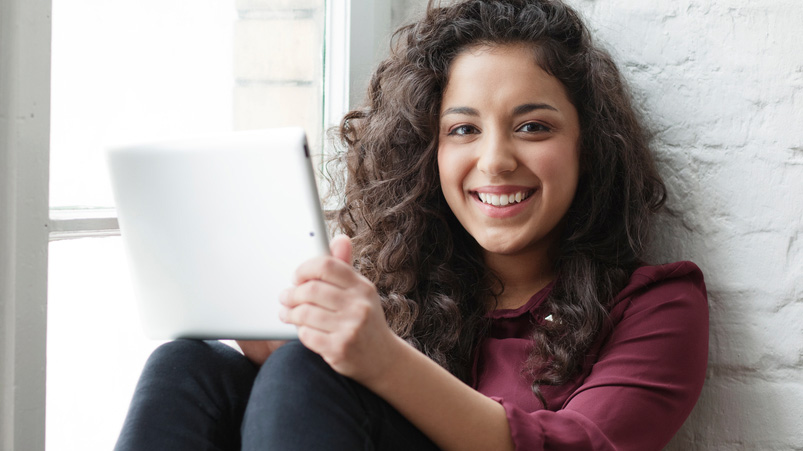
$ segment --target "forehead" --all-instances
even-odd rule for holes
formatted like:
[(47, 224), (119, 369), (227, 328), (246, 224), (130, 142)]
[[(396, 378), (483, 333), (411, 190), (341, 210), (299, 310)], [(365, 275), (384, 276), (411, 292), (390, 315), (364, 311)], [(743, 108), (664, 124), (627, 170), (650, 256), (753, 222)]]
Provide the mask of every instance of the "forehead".
[(531, 44), (501, 44), (499, 45), (478, 45), (466, 48), (455, 57), (450, 66), (446, 86), (443, 93), (442, 109), (446, 107), (446, 103), (474, 100), (480, 102), (507, 96), (518, 97), (524, 96), (531, 100), (538, 98), (545, 101), (549, 100), (561, 103), (568, 102), (565, 88), (561, 82), (538, 65), (536, 51)]

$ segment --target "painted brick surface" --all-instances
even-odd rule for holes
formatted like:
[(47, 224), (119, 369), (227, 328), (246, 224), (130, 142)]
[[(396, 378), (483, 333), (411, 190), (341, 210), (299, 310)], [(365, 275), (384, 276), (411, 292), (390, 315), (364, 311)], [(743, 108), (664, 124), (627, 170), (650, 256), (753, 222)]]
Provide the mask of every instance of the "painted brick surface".
[(324, 4), (324, 0), (236, 0), (235, 4), (238, 10), (244, 11), (267, 10), (278, 11), (301, 10), (316, 10), (322, 8)]
[(236, 119), (236, 126), (241, 130), (257, 129), (269, 127), (306, 126), (309, 134), (308, 138), (313, 142), (311, 136), (316, 131), (313, 126), (320, 123), (320, 94), (318, 88), (312, 85), (298, 86), (262, 84), (252, 84), (243, 86), (236, 86), (234, 90), (234, 110), (237, 114)]
[[(609, 49), (622, 68), (655, 134), (654, 145), (661, 170), (670, 191), (668, 211), (657, 225), (653, 261), (692, 260), (704, 270), (709, 293), (711, 318), (709, 371), (701, 400), (667, 450), (803, 450), (803, 227), (803, 26), (803, 2), (796, 0), (568, 0), (583, 14), (597, 39)], [(393, 0), (395, 25), (426, 4), (426, 0)]]
[[(273, 82), (309, 82), (320, 76), (321, 42), (322, 36), (318, 29), (315, 19), (310, 17), (302, 19), (239, 20), (235, 25), (234, 69), (238, 80), (269, 80)], [(310, 56), (303, 58), (296, 58), (300, 54)]]
[(656, 133), (655, 146), (661, 169), (670, 190), (669, 211), (660, 224), (653, 252), (657, 260), (689, 259), (699, 263), (705, 274), (710, 297), (711, 337), (708, 379), (697, 408), (668, 448), (674, 450), (803, 449), (803, 269), (800, 242), (803, 221), (803, 55), (800, 50), (803, 3), (786, 0), (751, 2), (746, 0), (714, 1), (693, 0), (644, 2), (633, 0), (604, 1), (576, 0), (572, 2), (584, 13), (598, 37), (619, 60)]
[(234, 48), (234, 75), (236, 83), (233, 102), (234, 128), (240, 130), (287, 126), (302, 126), (307, 132), (309, 141), (315, 148), (320, 146), (320, 126), (322, 122), (323, 56), (323, 34), (324, 0), (237, 0), (238, 19), (235, 25)]

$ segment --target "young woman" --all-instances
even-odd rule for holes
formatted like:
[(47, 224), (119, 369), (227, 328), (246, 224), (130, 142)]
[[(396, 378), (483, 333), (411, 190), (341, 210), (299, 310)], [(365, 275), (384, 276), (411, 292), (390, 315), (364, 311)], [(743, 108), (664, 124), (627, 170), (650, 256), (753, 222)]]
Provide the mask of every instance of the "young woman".
[(309, 261), (298, 268), (296, 284), (281, 295), (283, 321), (297, 325), (300, 342), (241, 342), (245, 357), (217, 343), (177, 341), (158, 349), (145, 368), (117, 449), (453, 449), (457, 450), (556, 449), (660, 449), (671, 439), (693, 407), (702, 387), (707, 359), (708, 315), (702, 273), (689, 261), (650, 267), (642, 261), (650, 219), (665, 201), (665, 188), (655, 169), (645, 135), (619, 73), (608, 54), (596, 47), (576, 13), (557, 0), (468, 0), (444, 7), (429, 7), (423, 19), (398, 31), (393, 54), (376, 69), (364, 108), (348, 113), (340, 128), (345, 181), (337, 185), (344, 204), (331, 220), (344, 235), (331, 240), (332, 256)]

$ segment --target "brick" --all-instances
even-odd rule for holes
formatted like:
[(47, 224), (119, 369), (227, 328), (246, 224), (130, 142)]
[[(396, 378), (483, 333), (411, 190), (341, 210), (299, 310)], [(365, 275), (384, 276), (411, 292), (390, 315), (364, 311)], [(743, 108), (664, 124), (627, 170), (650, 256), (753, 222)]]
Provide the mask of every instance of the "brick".
[(311, 19), (278, 19), (276, 20), (240, 20), (235, 25), (234, 71), (236, 79), (243, 80), (298, 81), (312, 81), (322, 78), (322, 62), (323, 48), (322, 25)]
[(803, 440), (803, 430), (800, 426), (803, 415), (803, 386), (798, 379), (788, 382), (748, 380), (709, 380), (703, 391), (699, 402), (679, 433), (666, 449), (679, 451), (719, 449), (724, 450), (781, 449), (796, 449)]
[(752, 292), (740, 293), (723, 293), (715, 292), (710, 294), (711, 301), (710, 354), (709, 359), (711, 368), (724, 377), (750, 373), (756, 377), (770, 378), (787, 368), (794, 368), (803, 364), (803, 303), (792, 302), (777, 309), (777, 313), (761, 306), (755, 305), (755, 299), (767, 299), (766, 304), (771, 305), (775, 303), (772, 295)]
[(321, 114), (321, 97), (320, 88), (313, 85), (305, 86), (263, 85), (251, 85), (249, 86), (236, 86), (234, 93), (234, 128), (240, 130), (289, 126), (301, 126), (307, 131), (310, 142), (317, 142), (320, 138), (318, 132), (322, 123)]
[(236, 6), (238, 10), (280, 10), (320, 9), (319, 10), (324, 8), (324, 0), (236, 0)]

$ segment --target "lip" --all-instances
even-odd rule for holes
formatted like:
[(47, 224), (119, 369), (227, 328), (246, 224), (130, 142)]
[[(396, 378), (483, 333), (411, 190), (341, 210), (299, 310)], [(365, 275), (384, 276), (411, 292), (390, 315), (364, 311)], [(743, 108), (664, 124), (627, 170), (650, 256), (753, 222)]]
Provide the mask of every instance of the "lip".
[[(492, 218), (511, 218), (523, 212), (529, 205), (531, 200), (538, 191), (538, 188), (525, 186), (503, 185), (496, 185), (492, 186), (484, 186), (469, 190), (470, 197), (483, 214)], [(521, 191), (530, 192), (529, 196), (518, 203), (501, 206), (492, 206), (481, 201), (478, 196), (479, 192), (498, 195), (505, 194), (512, 194)]]

